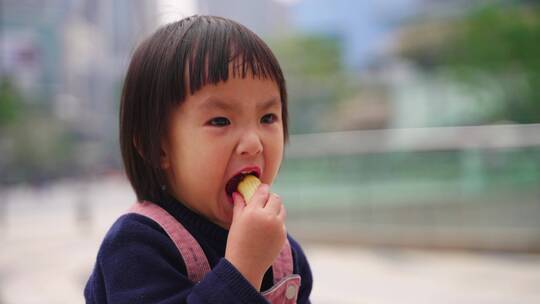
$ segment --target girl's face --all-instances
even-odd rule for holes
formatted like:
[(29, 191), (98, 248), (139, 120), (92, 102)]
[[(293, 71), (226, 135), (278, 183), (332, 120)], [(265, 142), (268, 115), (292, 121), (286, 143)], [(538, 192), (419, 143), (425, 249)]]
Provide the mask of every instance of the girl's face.
[(271, 184), (276, 176), (282, 160), (284, 145), (284, 138), (281, 111), (281, 102), (278, 86), (273, 80), (254, 78), (249, 73), (245, 79), (229, 77), (228, 81), (213, 85), (207, 85), (193, 95), (188, 96), (182, 104), (172, 111), (168, 124), (168, 132), (162, 143), (161, 165), (167, 174), (171, 194), (193, 211), (203, 216), (227, 230), (232, 222), (233, 206), (230, 190), (234, 188), (235, 183), (233, 178), (243, 171), (255, 171), (263, 183)]

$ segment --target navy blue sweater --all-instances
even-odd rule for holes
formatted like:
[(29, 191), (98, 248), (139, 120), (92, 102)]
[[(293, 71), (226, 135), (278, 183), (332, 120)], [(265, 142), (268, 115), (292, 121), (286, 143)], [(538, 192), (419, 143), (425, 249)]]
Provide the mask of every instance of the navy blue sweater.
[[(200, 244), (212, 269), (197, 285), (188, 279), (185, 265), (174, 243), (160, 226), (149, 218), (136, 214), (127, 214), (120, 217), (113, 225), (106, 235), (99, 250), (95, 266), (84, 291), (86, 303), (239, 303), (268, 303), (265, 299), (241, 274), (235, 267), (224, 258), (228, 231), (207, 220), (172, 199), (158, 204), (179, 220)], [(300, 246), (295, 240), (288, 236), (292, 249), (294, 264), (293, 272), (300, 275), (302, 279), (298, 297), (298, 303), (310, 303), (309, 298), (312, 286), (312, 274), (306, 258)], [(270, 267), (263, 279), (261, 291), (269, 289), (273, 284), (272, 270)]]

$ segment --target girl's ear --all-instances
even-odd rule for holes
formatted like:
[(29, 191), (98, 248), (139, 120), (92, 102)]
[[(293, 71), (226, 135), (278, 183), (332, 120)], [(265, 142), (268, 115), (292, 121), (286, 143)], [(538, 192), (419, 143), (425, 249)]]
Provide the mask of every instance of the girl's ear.
[[(162, 141), (160, 151), (160, 168), (164, 170), (169, 168), (170, 166), (170, 160), (168, 151), (166, 143)], [(134, 137), (133, 141), (133, 145), (135, 146), (137, 152), (140, 156), (141, 158), (145, 159), (145, 157), (140, 148), (136, 139)]]
[(166, 142), (162, 140), (161, 144), (160, 153), (160, 165), (161, 169), (165, 170), (170, 168), (171, 164), (170, 159), (170, 155), (168, 151), (168, 146)]

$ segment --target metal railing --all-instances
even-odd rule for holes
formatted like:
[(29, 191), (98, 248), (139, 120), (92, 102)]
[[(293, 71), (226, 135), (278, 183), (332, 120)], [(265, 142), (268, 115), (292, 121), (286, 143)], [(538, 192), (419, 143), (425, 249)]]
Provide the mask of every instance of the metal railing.
[(363, 130), (309, 134), (291, 135), (290, 144), (286, 149), (286, 158), (298, 158), (340, 155), (350, 155), (372, 153), (398, 152), (405, 151), (430, 151), (453, 150), (518, 148), (540, 146), (540, 124), (528, 124), (524, 125), (492, 125), (453, 127), (418, 128), (371, 130)]
[(540, 251), (540, 187), (540, 124), (506, 125), (369, 130), (293, 135), (286, 149), (285, 161), (275, 187), (288, 203), (291, 228), (305, 239), (398, 245), (528, 251)]

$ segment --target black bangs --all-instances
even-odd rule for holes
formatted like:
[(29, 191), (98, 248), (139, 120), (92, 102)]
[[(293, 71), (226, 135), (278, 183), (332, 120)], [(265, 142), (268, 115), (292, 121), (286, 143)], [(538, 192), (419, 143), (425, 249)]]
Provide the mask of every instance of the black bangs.
[[(177, 49), (185, 69), (180, 77), (186, 91), (189, 87), (189, 94), (193, 94), (206, 85), (227, 81), (229, 77), (246, 78), (249, 72), (254, 78), (271, 79), (277, 83), (279, 87), (284, 86), (283, 76), (277, 60), (264, 42), (254, 33), (242, 25), (231, 20), (219, 17), (207, 16), (194, 16), (191, 24), (187, 26), (187, 30)], [(177, 101), (185, 100), (184, 92), (178, 92)]]

